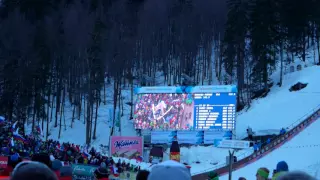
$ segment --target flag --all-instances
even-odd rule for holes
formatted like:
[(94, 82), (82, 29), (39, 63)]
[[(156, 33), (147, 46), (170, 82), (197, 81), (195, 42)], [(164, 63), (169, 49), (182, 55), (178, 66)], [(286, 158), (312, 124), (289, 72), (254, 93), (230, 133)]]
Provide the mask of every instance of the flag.
[(16, 121), (12, 126), (11, 131), (14, 132), (17, 124), (19, 122)]
[(5, 122), (5, 118), (2, 116), (0, 116), (0, 124), (4, 124)]
[(143, 157), (141, 156), (137, 156), (136, 159), (137, 162), (142, 162), (143, 161)]
[(36, 131), (42, 136), (43, 136), (43, 133), (41, 128), (40, 125), (37, 125), (36, 127)]
[(60, 145), (59, 143), (56, 147), (56, 151), (64, 151), (64, 146), (60, 146)]
[(117, 165), (112, 165), (110, 168), (110, 170), (111, 172), (114, 177), (118, 177), (119, 176), (118, 169), (116, 166)]
[(19, 141), (25, 144), (29, 143), (28, 142), (25, 138), (20, 135), (20, 134), (15, 133), (14, 132), (13, 137), (16, 141)]
[(15, 146), (14, 141), (12, 136), (11, 138), (11, 146), (14, 147)]
[(82, 153), (83, 158), (88, 159), (92, 156), (87, 152), (87, 151), (85, 148)]

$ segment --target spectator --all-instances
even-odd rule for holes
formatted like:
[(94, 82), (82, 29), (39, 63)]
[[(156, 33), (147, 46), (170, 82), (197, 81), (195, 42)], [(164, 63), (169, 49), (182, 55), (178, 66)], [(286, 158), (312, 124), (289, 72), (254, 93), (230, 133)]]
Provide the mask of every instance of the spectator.
[(259, 147), (257, 143), (255, 143), (253, 147), (254, 148), (254, 152), (257, 152), (259, 149)]
[(248, 127), (247, 129), (248, 139), (251, 141), (253, 141), (253, 134), (254, 134), (251, 127)]
[(59, 180), (72, 180), (72, 171), (73, 171), (71, 166), (62, 166), (60, 169), (60, 175)]
[(62, 162), (58, 160), (53, 160), (52, 163), (52, 169), (56, 174), (59, 179), (60, 177), (60, 170), (62, 166)]
[(294, 172), (289, 172), (278, 177), (276, 180), (315, 180), (317, 179), (303, 172), (296, 171)]
[(246, 178), (242, 177), (241, 177), (237, 180), (246, 180)]
[(137, 173), (136, 180), (147, 180), (148, 178), (148, 174), (149, 176), (150, 172), (146, 170), (141, 170)]
[(46, 165), (51, 169), (51, 163), (50, 156), (46, 153), (37, 153), (39, 154), (35, 154), (33, 155), (31, 160), (34, 161), (40, 162)]
[(271, 138), (268, 138), (266, 142), (266, 144), (269, 144), (271, 142)]
[(273, 174), (272, 180), (275, 180), (280, 176), (284, 174), (289, 171), (288, 164), (284, 161), (280, 161), (277, 165), (276, 170), (274, 172), (274, 176)]
[(218, 175), (215, 171), (211, 171), (210, 173), (209, 171), (208, 178), (210, 180), (219, 180), (219, 176)]
[(282, 135), (286, 133), (286, 131), (283, 127), (280, 131), (280, 135)]
[(38, 162), (25, 161), (18, 164), (13, 171), (12, 175), (10, 179), (11, 180), (58, 180), (55, 174), (52, 170), (48, 168), (48, 166), (42, 163)]
[(16, 154), (14, 154), (9, 157), (8, 158), (8, 162), (7, 166), (1, 174), (1, 175), (6, 176), (10, 176), (11, 173), (16, 166), (18, 164), (23, 160), (17, 155), (19, 154), (14, 153)]
[(268, 180), (269, 175), (270, 171), (266, 168), (262, 167), (263, 168), (259, 168), (256, 174), (256, 179), (259, 180)]
[(109, 173), (107, 167), (105, 163), (101, 163), (100, 167), (95, 170), (94, 173), (95, 178), (101, 180), (108, 180), (109, 178)]
[(158, 164), (153, 167), (148, 177), (148, 180), (192, 180), (190, 172), (184, 165), (179, 163), (175, 161), (170, 160)]

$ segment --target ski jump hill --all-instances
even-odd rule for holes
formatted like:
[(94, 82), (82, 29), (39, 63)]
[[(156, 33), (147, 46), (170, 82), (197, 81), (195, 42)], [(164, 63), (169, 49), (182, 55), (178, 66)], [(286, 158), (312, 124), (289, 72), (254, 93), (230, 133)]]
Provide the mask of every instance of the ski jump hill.
[[(320, 106), (319, 106), (312, 110), (312, 114), (307, 117), (303, 120), (299, 122), (299, 123), (286, 133), (273, 140), (272, 142), (267, 145), (263, 146), (260, 150), (245, 158), (240, 160), (232, 165), (232, 171), (234, 171), (247, 166), (248, 165), (254, 162), (259, 160), (260, 158), (264, 157), (270, 153), (283, 145), (294, 137), (296, 136), (315, 121), (320, 119)], [(229, 166), (225, 164), (215, 169), (210, 169), (216, 171), (221, 177), (229, 172)], [(202, 173), (192, 176), (192, 180), (203, 180), (208, 178), (208, 174), (209, 168), (206, 172)]]

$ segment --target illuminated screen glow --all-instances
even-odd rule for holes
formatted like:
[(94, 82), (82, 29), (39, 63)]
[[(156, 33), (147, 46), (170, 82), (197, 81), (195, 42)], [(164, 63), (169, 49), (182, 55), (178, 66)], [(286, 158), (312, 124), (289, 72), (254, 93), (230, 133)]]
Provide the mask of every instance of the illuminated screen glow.
[(135, 106), (134, 119), (135, 129), (173, 129), (180, 130), (211, 129), (220, 129), (229, 130), (235, 128), (236, 98), (236, 93), (225, 93), (203, 93), (181, 94), (174, 93), (144, 94), (138, 94)]

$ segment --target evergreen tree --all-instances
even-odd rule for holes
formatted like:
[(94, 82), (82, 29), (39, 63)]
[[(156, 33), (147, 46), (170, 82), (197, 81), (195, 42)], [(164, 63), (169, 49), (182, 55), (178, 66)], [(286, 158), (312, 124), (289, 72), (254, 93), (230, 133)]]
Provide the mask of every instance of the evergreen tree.
[[(274, 50), (275, 44), (275, 39), (277, 32), (277, 18), (275, 10), (276, 6), (275, 1), (271, 0), (255, 0), (252, 4), (250, 18), (250, 33), (251, 41), (250, 46), (254, 65), (253, 69), (253, 73), (252, 75), (256, 83), (258, 89), (265, 88), (263, 89), (268, 89), (269, 67), (275, 66), (276, 60), (274, 57), (275, 49)], [(264, 83), (262, 87), (258, 87), (262, 84), (260, 83)]]

